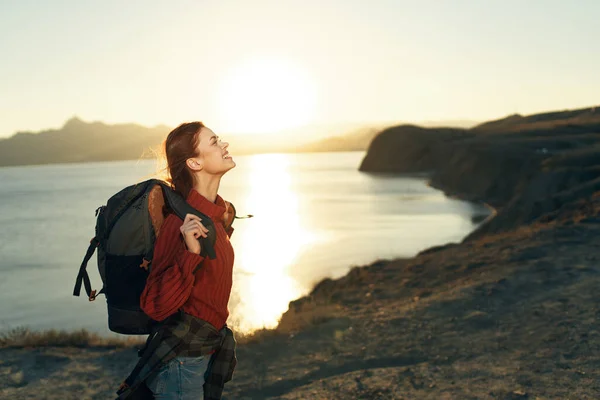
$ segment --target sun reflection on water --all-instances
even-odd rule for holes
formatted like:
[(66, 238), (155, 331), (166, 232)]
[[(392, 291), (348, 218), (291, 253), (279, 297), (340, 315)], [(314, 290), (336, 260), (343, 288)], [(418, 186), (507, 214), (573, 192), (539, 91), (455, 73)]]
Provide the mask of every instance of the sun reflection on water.
[(238, 300), (231, 311), (236, 330), (243, 332), (248, 332), (265, 327), (271, 328), (276, 326), (280, 317), (287, 309), (290, 301), (302, 295), (302, 288), (289, 274), (289, 270), (301, 251), (314, 241), (314, 235), (300, 223), (298, 195), (294, 192), (289, 158), (282, 154), (266, 154), (252, 157), (248, 167), (251, 190), (242, 208), (251, 211), (255, 217), (243, 224), (237, 224), (235, 235), (242, 239), (235, 244), (236, 260), (236, 279), (234, 286)]

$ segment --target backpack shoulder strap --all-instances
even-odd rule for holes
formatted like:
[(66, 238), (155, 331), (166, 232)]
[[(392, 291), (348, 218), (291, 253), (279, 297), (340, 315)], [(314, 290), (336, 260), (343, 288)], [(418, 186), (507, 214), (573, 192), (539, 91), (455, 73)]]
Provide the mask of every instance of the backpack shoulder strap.
[(91, 284), (89, 276), (87, 272), (87, 264), (91, 258), (99, 244), (99, 240), (95, 237), (91, 239), (88, 249), (80, 267), (73, 292), (73, 296), (79, 296), (80, 294), (82, 283), (83, 283), (86, 293), (91, 302), (95, 298), (96, 294), (92, 292)]
[(179, 194), (162, 182), (156, 182), (162, 187), (165, 200), (169, 206), (180, 219), (184, 220), (186, 214), (194, 214), (201, 218), (203, 224), (208, 230), (207, 238), (201, 237), (197, 239), (201, 242), (202, 255), (207, 256), (211, 259), (216, 259), (216, 254), (214, 248), (214, 244), (216, 240), (216, 232), (213, 221), (206, 215), (200, 212), (190, 205)]

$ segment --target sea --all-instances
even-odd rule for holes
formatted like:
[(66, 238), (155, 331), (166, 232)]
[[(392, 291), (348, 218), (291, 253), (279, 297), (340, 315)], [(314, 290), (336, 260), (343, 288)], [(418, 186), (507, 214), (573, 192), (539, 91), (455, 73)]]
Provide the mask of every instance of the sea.
[[(323, 278), (340, 278), (353, 267), (365, 265), (378, 260), (412, 256), (429, 247), (459, 241), (476, 228), (481, 216), (488, 212), (484, 206), (450, 198), (428, 185), (426, 177), (372, 174), (357, 171), (365, 152), (234, 155), (237, 166), (222, 178), (219, 194), (235, 205), (239, 215), (252, 214), (253, 218), (236, 220), (231, 241), (235, 251), (234, 282), (229, 306), (230, 314), (229, 325), (242, 332), (274, 327), (290, 302), (306, 294)], [(94, 232), (95, 220), (94, 211), (122, 188), (151, 177), (157, 170), (156, 161), (146, 160), (9, 167), (0, 168), (0, 330), (25, 327), (37, 330), (48, 329), (74, 330), (84, 328), (102, 335), (112, 335), (107, 328), (106, 302), (103, 296), (90, 303), (85, 296), (73, 297), (72, 292), (79, 266)], [(93, 288), (98, 289), (102, 287), (95, 256), (88, 265)]]

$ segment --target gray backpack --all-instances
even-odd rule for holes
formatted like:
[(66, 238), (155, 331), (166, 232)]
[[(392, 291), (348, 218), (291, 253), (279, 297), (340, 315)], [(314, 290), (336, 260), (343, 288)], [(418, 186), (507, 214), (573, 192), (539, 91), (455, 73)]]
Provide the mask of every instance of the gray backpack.
[[(208, 238), (199, 238), (202, 249), (202, 255), (211, 259), (215, 258), (214, 244), (216, 239), (216, 233), (213, 221), (207, 216), (189, 205), (181, 196), (162, 181), (151, 179), (125, 188), (110, 198), (107, 203), (96, 210), (95, 236), (91, 239), (89, 247), (81, 265), (76, 280), (73, 295), (79, 296), (83, 284), (89, 300), (93, 301), (101, 293), (105, 294), (108, 310), (108, 324), (111, 331), (123, 334), (151, 334), (158, 324), (142, 311), (139, 304), (152, 263), (154, 244), (164, 218), (164, 210), (172, 212), (183, 220), (188, 213), (194, 214), (201, 218), (204, 226), (208, 229)], [(100, 291), (93, 290), (85, 267), (97, 248), (98, 250), (98, 266), (103, 285)]]

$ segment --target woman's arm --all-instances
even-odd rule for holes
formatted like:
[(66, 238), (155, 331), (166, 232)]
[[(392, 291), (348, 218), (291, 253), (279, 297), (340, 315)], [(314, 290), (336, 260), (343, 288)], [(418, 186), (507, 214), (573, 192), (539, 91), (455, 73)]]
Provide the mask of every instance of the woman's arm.
[(180, 229), (182, 221), (174, 215), (169, 215), (163, 224), (155, 244), (154, 254), (149, 275), (143, 292), (140, 298), (140, 306), (144, 312), (156, 321), (161, 321), (174, 313), (185, 304), (190, 295), (194, 282), (194, 269), (203, 261), (204, 257), (188, 251), (183, 241)]

